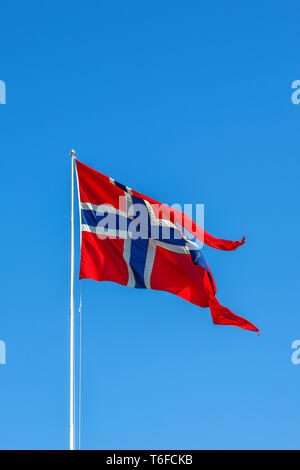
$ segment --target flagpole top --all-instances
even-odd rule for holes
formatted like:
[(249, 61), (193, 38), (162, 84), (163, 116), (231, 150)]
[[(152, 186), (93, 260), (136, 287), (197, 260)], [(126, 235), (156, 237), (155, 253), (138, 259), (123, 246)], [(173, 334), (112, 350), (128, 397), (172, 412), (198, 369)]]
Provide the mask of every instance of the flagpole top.
[(70, 152), (70, 155), (73, 159), (75, 156), (75, 151), (73, 148)]

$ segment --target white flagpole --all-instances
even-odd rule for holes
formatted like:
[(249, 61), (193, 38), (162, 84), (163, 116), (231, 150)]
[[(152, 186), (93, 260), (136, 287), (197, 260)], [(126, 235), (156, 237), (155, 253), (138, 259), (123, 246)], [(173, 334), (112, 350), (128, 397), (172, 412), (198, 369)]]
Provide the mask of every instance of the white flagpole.
[(75, 151), (71, 150), (70, 154), (71, 158), (71, 233), (70, 256), (70, 345), (69, 343), (70, 349), (69, 357), (70, 363), (70, 378), (69, 403), (70, 407), (69, 411), (70, 415), (69, 424), (69, 449), (74, 450), (74, 405), (74, 167)]

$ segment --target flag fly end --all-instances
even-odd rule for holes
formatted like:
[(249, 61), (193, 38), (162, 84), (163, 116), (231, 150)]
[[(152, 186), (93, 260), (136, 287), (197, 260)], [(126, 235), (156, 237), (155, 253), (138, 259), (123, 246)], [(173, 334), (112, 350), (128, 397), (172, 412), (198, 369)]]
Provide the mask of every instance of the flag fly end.
[(232, 311), (220, 304), (216, 297), (210, 294), (209, 299), (209, 305), (213, 322), (215, 324), (229, 325), (236, 326), (240, 328), (256, 332), (260, 335), (260, 330), (253, 324), (249, 321), (233, 313)]

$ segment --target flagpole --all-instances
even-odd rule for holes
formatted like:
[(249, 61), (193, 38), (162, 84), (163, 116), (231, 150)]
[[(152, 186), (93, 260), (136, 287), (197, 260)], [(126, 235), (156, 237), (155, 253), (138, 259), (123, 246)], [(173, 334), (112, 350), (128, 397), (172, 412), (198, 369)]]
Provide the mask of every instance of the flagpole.
[(70, 346), (69, 359), (70, 363), (69, 364), (70, 368), (69, 375), (70, 384), (69, 397), (69, 414), (70, 412), (69, 421), (69, 450), (74, 450), (74, 381), (74, 167), (75, 151), (71, 150), (70, 154), (71, 158), (71, 232), (70, 255), (70, 337), (69, 342), (70, 340), (69, 348)]

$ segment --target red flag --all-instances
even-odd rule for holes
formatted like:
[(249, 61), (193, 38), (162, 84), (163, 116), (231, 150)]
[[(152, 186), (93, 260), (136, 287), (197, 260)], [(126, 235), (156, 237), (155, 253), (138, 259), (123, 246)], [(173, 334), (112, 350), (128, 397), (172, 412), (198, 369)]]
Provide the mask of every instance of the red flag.
[[(100, 281), (104, 280), (111, 281), (130, 287), (167, 291), (201, 307), (210, 307), (212, 318), (215, 324), (233, 325), (253, 331), (259, 331), (253, 324), (222, 306), (216, 298), (216, 287), (213, 277), (200, 249), (196, 244), (187, 239), (180, 226), (193, 233), (197, 239), (212, 247), (223, 250), (234, 250), (244, 242), (224, 240), (213, 237), (186, 215), (119, 183), (76, 160), (76, 165), (79, 188), (82, 242), (81, 247), (80, 279), (88, 278)], [(133, 238), (133, 228), (137, 223), (138, 215), (134, 212), (137, 206), (144, 209), (148, 223), (146, 237)], [(163, 228), (169, 228), (168, 237), (164, 235)], [(157, 229), (153, 237), (153, 228)]]

